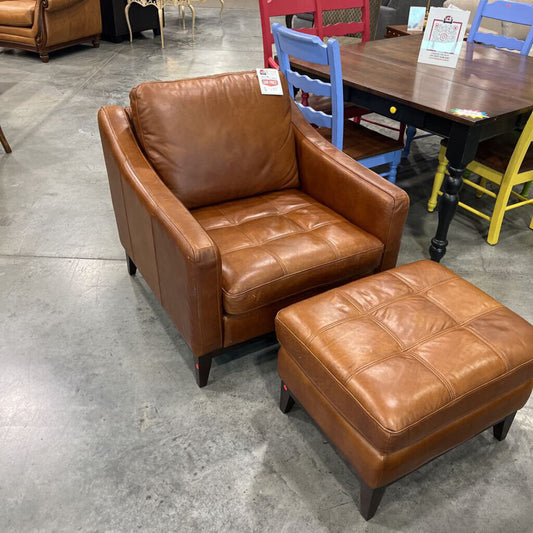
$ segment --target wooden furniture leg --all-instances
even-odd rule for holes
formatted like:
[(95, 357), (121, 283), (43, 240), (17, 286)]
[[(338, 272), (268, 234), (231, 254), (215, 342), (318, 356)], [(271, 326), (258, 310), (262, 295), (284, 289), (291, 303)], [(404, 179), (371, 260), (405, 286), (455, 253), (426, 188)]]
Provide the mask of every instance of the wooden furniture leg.
[(12, 151), (10, 146), (0, 126), (0, 141), (6, 153), (11, 153)]
[(367, 485), (364, 481), (360, 480), (360, 513), (366, 521), (370, 520), (374, 516), (384, 494), (386, 487), (382, 487), (373, 489)]
[(493, 434), (496, 439), (502, 442), (506, 437), (509, 430), (516, 414), (516, 411), (515, 411), (504, 419), (498, 423), (493, 426)]
[(284, 413), (288, 413), (293, 406), (295, 402), (293, 397), (292, 397), (288, 388), (283, 382), (281, 382), (280, 405), (280, 410)]
[(128, 272), (130, 276), (134, 276), (136, 274), (137, 268), (135, 264), (128, 254), (126, 254), (127, 268)]
[(199, 387), (204, 387), (207, 383), (212, 361), (212, 356), (208, 355), (199, 357), (195, 357), (195, 375), (196, 381)]

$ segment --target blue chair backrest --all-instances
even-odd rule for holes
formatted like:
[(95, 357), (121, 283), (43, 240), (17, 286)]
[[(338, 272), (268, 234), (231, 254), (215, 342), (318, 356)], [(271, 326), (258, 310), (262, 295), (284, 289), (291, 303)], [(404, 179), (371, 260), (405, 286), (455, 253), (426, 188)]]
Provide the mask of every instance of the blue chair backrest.
[[(475, 14), (467, 40), (469, 42), (479, 42), (483, 44), (493, 45), (498, 48), (504, 48), (512, 50), (518, 50), (523, 55), (528, 55), (533, 43), (533, 5), (505, 0), (499, 0), (489, 4), (487, 0), (480, 0), (477, 10)], [(496, 35), (479, 31), (480, 24), (482, 18), (489, 18), (512, 23), (522, 24), (530, 27), (529, 33), (524, 41), (514, 38), (501, 35)]]
[[(331, 98), (332, 115), (327, 114), (296, 102), (297, 106), (309, 122), (320, 127), (326, 127), (332, 129), (332, 144), (342, 150), (343, 144), (344, 110), (342, 76), (339, 43), (334, 39), (329, 39), (326, 44), (317, 36), (303, 34), (274, 23), (272, 27), (280, 69), (287, 79), (291, 95), (294, 99), (296, 87), (304, 92)], [(330, 78), (329, 82), (313, 79), (306, 75), (301, 75), (292, 69), (290, 63), (290, 56), (295, 58), (319, 65), (329, 66)]]

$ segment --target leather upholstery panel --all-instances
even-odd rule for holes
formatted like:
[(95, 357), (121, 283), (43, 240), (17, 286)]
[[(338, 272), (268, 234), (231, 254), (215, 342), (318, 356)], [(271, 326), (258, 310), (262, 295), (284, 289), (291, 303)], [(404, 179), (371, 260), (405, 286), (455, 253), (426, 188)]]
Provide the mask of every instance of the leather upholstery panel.
[(100, 34), (102, 30), (100, 7), (98, 0), (70, 0), (68, 8), (65, 1), (57, 5), (57, 11), (46, 10), (47, 26), (47, 39), (45, 44), (50, 47), (65, 43)]
[(521, 408), (528, 400), (532, 387), (531, 380), (499, 396), (490, 398), (480, 407), (463, 414), (449, 424), (440, 428), (418, 441), (401, 449), (385, 454), (375, 448), (364, 436), (358, 427), (354, 427), (341, 411), (335, 408), (317, 386), (321, 385), (310, 380), (292, 356), (282, 347), (279, 352), (278, 361), (278, 371), (281, 379), (289, 387), (290, 391), (365, 482), (372, 488), (384, 486), (411, 472), (425, 463), (463, 442)]
[(2, 45), (7, 47), (9, 42), (12, 42), (21, 45), (28, 45), (35, 46), (36, 27), (26, 27), (4, 26), (0, 25), (0, 41)]
[(486, 294), (437, 263), (420, 261), (349, 284), (282, 310), (275, 321), (280, 343), (301, 369), (343, 416), (380, 452), (389, 453), (412, 444), (483, 405), (491, 399), (533, 380), (533, 326)]
[(129, 93), (136, 134), (153, 166), (171, 191), (189, 208), (205, 206), (287, 188), (299, 186), (293, 131), (291, 125), (291, 101), (286, 83), (283, 78), (284, 96), (261, 95), (256, 71), (166, 82), (147, 82), (136, 87)]
[(351, 223), (378, 238), (385, 246), (385, 251), (378, 269), (380, 271), (394, 267), (398, 256), (402, 233), (409, 207), (409, 198), (406, 192), (357, 162), (327, 142), (306, 120), (294, 104), (293, 113), (293, 123), (295, 132), (300, 182), (302, 191), (347, 219)]
[(343, 279), (373, 272), (379, 265), (383, 251), (383, 245), (378, 239), (349, 223), (343, 218), (300, 191), (292, 189), (195, 210), (191, 212), (216, 244), (221, 255), (223, 303), (225, 313), (232, 315), (246, 313), (310, 289), (330, 284), (332, 279)]
[(31, 27), (33, 23), (35, 10), (35, 0), (2, 0), (0, 3), (0, 25), (20, 27)]
[(162, 182), (150, 166), (135, 139), (126, 113), (122, 108), (109, 106), (101, 109), (98, 116), (103, 148), (117, 225), (122, 244), (194, 353), (200, 357), (223, 346), (220, 287), (220, 261), (216, 248), (210, 238), (186, 209)]

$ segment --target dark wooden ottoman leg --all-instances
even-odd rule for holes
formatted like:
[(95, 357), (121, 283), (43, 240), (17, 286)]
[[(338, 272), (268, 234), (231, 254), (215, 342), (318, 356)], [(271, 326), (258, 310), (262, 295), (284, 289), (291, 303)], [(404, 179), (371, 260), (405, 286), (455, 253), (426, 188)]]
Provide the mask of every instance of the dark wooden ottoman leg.
[(495, 438), (499, 441), (503, 441), (506, 437), (509, 430), (516, 414), (516, 410), (515, 412), (509, 415), (504, 419), (498, 423), (493, 426), (493, 434)]
[(199, 387), (203, 387), (207, 384), (212, 361), (212, 356), (207, 355), (200, 357), (195, 357), (195, 375), (196, 381)]
[(364, 481), (360, 480), (360, 513), (366, 521), (370, 520), (374, 516), (384, 494), (386, 487), (382, 487), (373, 489), (367, 485)]
[(127, 268), (129, 275), (133, 276), (136, 274), (137, 268), (135, 264), (132, 260), (128, 254), (126, 254)]
[(293, 397), (292, 397), (288, 388), (283, 382), (281, 382), (280, 405), (280, 410), (284, 413), (288, 413), (293, 406), (295, 402)]

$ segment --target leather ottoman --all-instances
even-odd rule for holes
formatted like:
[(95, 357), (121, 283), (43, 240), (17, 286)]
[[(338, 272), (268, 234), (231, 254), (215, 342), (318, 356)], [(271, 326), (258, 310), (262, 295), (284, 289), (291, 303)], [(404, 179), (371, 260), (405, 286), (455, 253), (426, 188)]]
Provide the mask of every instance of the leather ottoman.
[(282, 382), (280, 408), (286, 413), (297, 400), (354, 468), (361, 481), (361, 513), (367, 521), (373, 516), (387, 485), (492, 425), (496, 439), (504, 440), (516, 412), (526, 403), (533, 386), (533, 326), (486, 294), (441, 265), (430, 261), (420, 261), (353, 282), (283, 309), (276, 317), (276, 330), (280, 344), (278, 369)]

